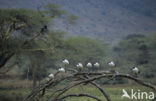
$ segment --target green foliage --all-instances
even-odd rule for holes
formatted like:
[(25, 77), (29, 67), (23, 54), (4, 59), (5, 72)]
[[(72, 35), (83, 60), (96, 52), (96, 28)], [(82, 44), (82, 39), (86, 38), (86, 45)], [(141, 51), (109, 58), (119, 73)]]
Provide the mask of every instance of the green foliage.
[(154, 66), (156, 65), (155, 63), (156, 61), (156, 53), (155, 55), (156, 47), (155, 48), (156, 44), (155, 38), (156, 40), (156, 34), (154, 34), (147, 36), (148, 37), (141, 35), (130, 35), (128, 36), (124, 39), (120, 41), (118, 45), (113, 48), (114, 52), (116, 53), (116, 57), (118, 61), (119, 65), (119, 66), (123, 68), (122, 70), (126, 71), (128, 70), (129, 72), (131, 67), (132, 68), (134, 66), (138, 66), (141, 71), (141, 75), (145, 77), (146, 78), (151, 78), (155, 77), (155, 74), (156, 70)]
[[(29, 73), (29, 78), (33, 79), (35, 77), (38, 81), (48, 75), (49, 70), (52, 70), (52, 72), (62, 65), (62, 60), (67, 58), (70, 62), (71, 66), (76, 66), (77, 63), (80, 62), (83, 64), (99, 62), (101, 66), (105, 69), (109, 66), (106, 66), (108, 61), (115, 61), (120, 72), (125, 72), (129, 73), (131, 66), (138, 66), (141, 71), (141, 75), (147, 78), (151, 78), (155, 77), (156, 70), (154, 66), (156, 65), (156, 33), (148, 36), (138, 35), (130, 35), (125, 38), (119, 42), (116, 46), (114, 46), (112, 50), (102, 41), (95, 39), (84, 37), (71, 37), (64, 39), (64, 32), (49, 30), (43, 33), (40, 33), (42, 27), (49, 24), (48, 22), (54, 20), (54, 18), (59, 18), (67, 12), (61, 10), (60, 6), (53, 4), (48, 4), (42, 11), (38, 12), (33, 10), (19, 9), (1, 9), (0, 12), (0, 66), (4, 59), (13, 55), (9, 53), (13, 53), (17, 55), (16, 56), (20, 57), (18, 61), (18, 67), (22, 68), (23, 76), (26, 78)], [(78, 17), (74, 15), (67, 15), (65, 19), (67, 24), (76, 24)], [(111, 82), (115, 84), (118, 83), (122, 84), (127, 82), (120, 78)], [(28, 39), (32, 39), (27, 45), (21, 46), (26, 42), (30, 40)], [(103, 83), (103, 79), (99, 82)], [(40, 15), (44, 13), (44, 16)], [(38, 36), (35, 39), (34, 36)], [(28, 67), (30, 67), (28, 73)]]
[[(67, 59), (70, 61), (71, 65), (75, 66), (78, 62), (80, 62), (84, 64), (88, 63), (86, 62), (91, 62), (93, 63), (98, 62), (102, 62), (103, 57), (105, 57), (106, 56), (105, 51), (107, 47), (104, 43), (98, 40), (89, 38), (81, 37), (73, 37), (66, 39), (64, 42), (64, 48), (60, 50), (59, 49), (60, 53), (58, 54), (57, 54), (62, 60), (66, 58)], [(60, 54), (60, 56), (58, 55)]]
[[(46, 22), (46, 19), (40, 16), (40, 14), (36, 11), (24, 9), (1, 9), (0, 12), (0, 18), (1, 28), (4, 28), (0, 30), (4, 32), (0, 34), (2, 34), (7, 30), (3, 27), (9, 27), (9, 24), (10, 26), (13, 22), (14, 24), (15, 25), (11, 27), (15, 27), (19, 25), (20, 24), (25, 24), (24, 28), (20, 29), (23, 30), (25, 29), (25, 31), (29, 29), (29, 30), (33, 31), (32, 30), (37, 27), (41, 27), (43, 25), (40, 25), (44, 22)], [(11, 28), (14, 30), (16, 29)]]
[[(23, 53), (25, 53), (25, 57), (28, 56), (29, 56), (28, 60), (30, 61), (29, 78), (32, 79), (34, 67), (35, 69), (35, 75), (36, 75), (35, 77), (39, 80), (43, 78), (49, 74), (47, 73), (49, 68), (53, 68), (52, 69), (56, 68), (56, 64), (55, 66), (56, 61), (58, 61), (57, 56), (57, 49), (62, 46), (63, 37), (63, 33), (61, 32), (49, 32), (45, 37), (43, 36), (32, 41), (32, 46), (30, 43), (25, 50), (27, 50)], [(28, 68), (24, 68), (24, 72), (23, 70), (24, 75), (23, 75), (26, 79), (27, 75), (27, 72)], [(56, 57), (55, 55), (56, 53)]]
[(23, 45), (25, 41), (34, 36), (34, 31), (37, 31), (36, 28), (41, 29), (38, 27), (41, 27), (41, 22), (45, 21), (46, 23), (46, 19), (43, 18), (39, 16), (39, 15), (36, 11), (21, 9), (1, 9), (0, 12), (0, 56), (1, 58), (0, 65), (1, 63), (3, 67), (4, 62), (10, 57), (18, 51), (23, 48), (22, 45)]
[[(27, 37), (23, 38), (20, 37), (25, 34), (21, 33), (25, 30), (24, 29), (26, 30), (33, 25), (33, 26), (37, 26), (32, 22), (36, 21), (38, 15), (35, 15), (36, 13), (34, 11), (21, 9), (1, 9), (0, 12), (0, 67), (3, 67), (7, 62), (16, 52), (18, 49), (23, 47), (20, 47), (26, 38)], [(35, 16), (31, 16), (34, 14)], [(40, 22), (39, 20), (38, 22)]]
[(148, 59), (150, 58), (148, 51), (148, 47), (147, 44), (148, 44), (145, 38), (146, 37), (135, 36), (131, 37), (127, 36), (129, 37), (125, 39), (120, 42), (114, 49), (114, 51), (118, 53), (118, 57), (119, 56), (124, 59), (137, 65), (146, 64), (148, 63)]
[[(54, 6), (55, 11), (52, 11), (52, 9), (50, 5), (48, 5), (46, 9), (47, 11), (51, 11), (52, 12), (46, 12), (47, 15), (41, 17), (41, 13), (45, 13), (42, 11), (38, 12), (38, 11), (22, 9), (4, 9), (0, 10), (0, 38), (0, 66), (3, 62), (2, 66), (6, 63), (7, 63), (10, 58), (13, 54), (15, 57), (15, 54), (19, 57), (18, 62), (18, 66), (22, 68), (23, 68), (24, 75), (26, 78), (28, 73), (27, 72), (29, 66), (29, 76), (30, 78), (34, 77), (38, 79), (40, 79), (46, 76), (47, 76), (47, 67), (55, 64), (53, 63), (48, 63), (51, 59), (52, 55), (50, 54), (54, 54), (55, 51), (57, 47), (60, 47), (62, 39), (63, 33), (64, 32), (58, 32), (49, 30), (43, 33), (41, 31), (44, 25), (48, 26), (48, 21), (52, 21), (53, 19), (54, 18), (59, 17), (63, 14), (65, 14), (62, 9), (61, 11), (58, 7)], [(55, 16), (50, 16), (50, 13), (55, 13)], [(49, 55), (51, 56), (49, 58), (48, 54)], [(7, 58), (8, 60), (5, 59)]]

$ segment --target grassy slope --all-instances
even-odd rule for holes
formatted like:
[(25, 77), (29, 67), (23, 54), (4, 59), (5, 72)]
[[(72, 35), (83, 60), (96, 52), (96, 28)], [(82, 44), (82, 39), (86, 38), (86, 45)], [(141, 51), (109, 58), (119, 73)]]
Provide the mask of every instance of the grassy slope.
[[(72, 35), (95, 37), (103, 38), (110, 41), (111, 42), (116, 42), (118, 41), (129, 34), (133, 34), (135, 33), (140, 34), (144, 34), (146, 35), (156, 31), (156, 15), (155, 11), (156, 9), (155, 4), (156, 4), (155, 0), (126, 0), (0, 0), (0, 8), (32, 8), (36, 8), (41, 5), (45, 5), (49, 3), (54, 3), (59, 4), (68, 12), (76, 15), (79, 16), (79, 20), (77, 25), (69, 28), (68, 32)], [(66, 31), (65, 26), (65, 25), (60, 22), (60, 23), (56, 24), (58, 28)]]

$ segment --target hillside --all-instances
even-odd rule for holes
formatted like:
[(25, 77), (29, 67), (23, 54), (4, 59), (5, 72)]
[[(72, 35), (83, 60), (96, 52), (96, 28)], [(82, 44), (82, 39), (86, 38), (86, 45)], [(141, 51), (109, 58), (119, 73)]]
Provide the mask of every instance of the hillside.
[[(77, 25), (69, 28), (69, 35), (80, 36), (98, 37), (103, 38), (109, 41), (114, 43), (119, 41), (122, 38), (128, 35), (129, 34), (143, 34), (145, 35), (156, 32), (156, 1), (154, 0), (102, 0), (52, 0), (1, 0), (0, 3), (0, 8), (26, 8), (33, 9), (37, 8), (37, 6), (41, 5), (45, 5), (49, 3), (55, 3), (60, 5), (67, 11), (72, 14), (79, 16), (79, 20)], [(57, 21), (56, 28), (61, 28), (61, 29), (66, 31), (65, 26), (61, 21)]]

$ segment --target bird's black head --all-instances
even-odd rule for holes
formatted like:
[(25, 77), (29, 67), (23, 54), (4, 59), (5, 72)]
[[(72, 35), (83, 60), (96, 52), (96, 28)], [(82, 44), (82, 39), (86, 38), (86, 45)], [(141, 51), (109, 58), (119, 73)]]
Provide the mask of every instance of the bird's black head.
[(47, 29), (47, 25), (44, 25), (44, 29)]
[(132, 69), (136, 68), (134, 67), (130, 68)]

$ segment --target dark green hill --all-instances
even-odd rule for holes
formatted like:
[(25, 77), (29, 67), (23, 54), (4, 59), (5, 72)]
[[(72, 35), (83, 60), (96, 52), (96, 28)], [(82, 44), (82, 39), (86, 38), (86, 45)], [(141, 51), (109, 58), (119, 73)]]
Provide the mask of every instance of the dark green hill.
[[(41, 5), (45, 5), (49, 3), (55, 3), (61, 5), (62, 5), (63, 9), (67, 10), (70, 13), (79, 16), (79, 21), (77, 25), (73, 27), (69, 28), (69, 35), (80, 36), (98, 37), (103, 38), (111, 42), (116, 42), (129, 34), (142, 34), (146, 35), (151, 33), (156, 32), (156, 1), (154, 0), (0, 0), (0, 7), (3, 8), (26, 8), (33, 9), (37, 8), (37, 6)], [(63, 30), (67, 30), (65, 29), (65, 25), (63, 22), (59, 21), (58, 20), (57, 28), (61, 28)]]

